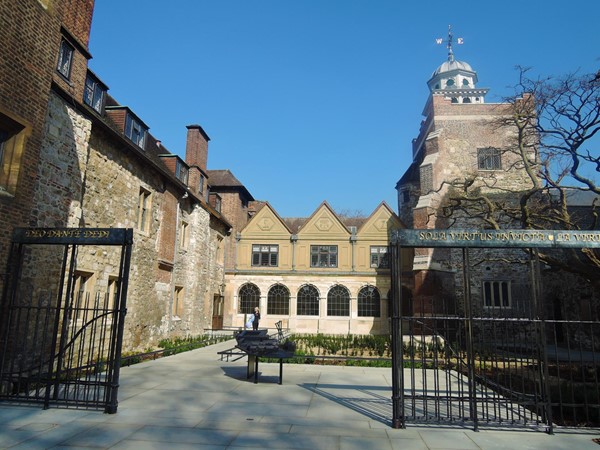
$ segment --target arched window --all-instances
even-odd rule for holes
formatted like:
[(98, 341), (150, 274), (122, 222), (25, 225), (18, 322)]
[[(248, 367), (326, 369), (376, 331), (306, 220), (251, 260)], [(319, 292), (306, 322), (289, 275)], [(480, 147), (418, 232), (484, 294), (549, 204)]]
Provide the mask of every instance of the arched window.
[(372, 286), (366, 286), (359, 291), (357, 300), (358, 304), (358, 317), (380, 317), (380, 296), (379, 292), (376, 287)]
[(276, 284), (269, 290), (267, 300), (267, 313), (275, 315), (289, 315), (289, 306), (290, 294), (289, 289), (285, 286), (280, 284)]
[(337, 285), (332, 287), (328, 293), (327, 300), (327, 316), (350, 316), (350, 297), (348, 289), (341, 285)]
[(458, 103), (458, 98), (454, 97), (452, 97), (451, 102), (452, 103)]
[(451, 87), (455, 85), (455, 83), (453, 79), (448, 79), (446, 83), (446, 87)]
[(463, 103), (471, 103), (471, 99), (469, 97), (465, 97), (464, 99), (463, 97)]
[(297, 315), (319, 316), (319, 293), (317, 289), (312, 285), (304, 285), (298, 290), (297, 297)]
[(239, 291), (239, 313), (244, 314), (249, 314), (253, 313), (255, 307), (259, 306), (260, 300), (260, 292), (259, 288), (255, 284), (247, 283), (242, 286)]

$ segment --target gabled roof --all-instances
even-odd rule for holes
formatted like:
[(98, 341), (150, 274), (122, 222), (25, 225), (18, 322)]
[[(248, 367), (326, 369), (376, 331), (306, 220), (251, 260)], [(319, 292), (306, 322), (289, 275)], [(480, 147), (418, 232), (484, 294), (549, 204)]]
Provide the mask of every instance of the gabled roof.
[(240, 191), (250, 201), (256, 200), (254, 198), (247, 189), (233, 174), (228, 168), (224, 170), (207, 170), (208, 179), (208, 183), (210, 186), (212, 191), (217, 192), (225, 190), (235, 190)]

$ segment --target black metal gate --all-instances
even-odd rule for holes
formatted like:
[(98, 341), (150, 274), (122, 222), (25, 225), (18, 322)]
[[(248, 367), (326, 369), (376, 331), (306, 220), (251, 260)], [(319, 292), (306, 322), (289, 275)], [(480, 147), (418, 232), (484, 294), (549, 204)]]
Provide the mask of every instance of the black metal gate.
[[(522, 230), (485, 233), (485, 240), (473, 238), (476, 233), (444, 230), (400, 230), (391, 243), (393, 308), (392, 319), (393, 373), (393, 427), (404, 428), (407, 422), (428, 422), (471, 425), (476, 431), (480, 425), (511, 425), (541, 427), (551, 434), (555, 424), (598, 426), (600, 414), (600, 355), (599, 351), (600, 322), (595, 314), (570, 319), (547, 312), (553, 309), (543, 302), (540, 286), (540, 266), (535, 249), (541, 247), (584, 247), (599, 247), (600, 233), (594, 232), (595, 239), (575, 239), (578, 232), (562, 232), (564, 239), (570, 233), (574, 239), (562, 241), (559, 232), (538, 232)], [(455, 301), (454, 292), (430, 298), (425, 295), (413, 297), (412, 314), (402, 315), (401, 247), (422, 248), (452, 248), (461, 255), (462, 279), (459, 283), (462, 301)], [(513, 293), (511, 304), (499, 302), (487, 310), (477, 307), (472, 295), (470, 252), (478, 248), (525, 249), (529, 257), (522, 269), (530, 274), (527, 285), (512, 287)], [(503, 284), (489, 285), (489, 294), (502, 298)], [(443, 283), (434, 276), (428, 282)]]
[(0, 401), (41, 404), (46, 409), (52, 406), (103, 410), (108, 413), (116, 413), (121, 353), (133, 234), (131, 229), (65, 228), (61, 229), (15, 229), (3, 289), (0, 323)]

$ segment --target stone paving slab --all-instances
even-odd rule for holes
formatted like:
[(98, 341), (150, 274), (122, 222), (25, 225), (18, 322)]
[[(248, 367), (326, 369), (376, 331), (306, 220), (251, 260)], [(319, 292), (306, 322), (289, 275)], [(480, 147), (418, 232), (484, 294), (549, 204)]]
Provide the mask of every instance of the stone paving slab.
[(283, 385), (278, 385), (279, 365), (260, 363), (259, 384), (246, 379), (246, 359), (233, 362), (221, 361), (216, 352), (232, 347), (228, 342), (121, 369), (118, 413), (111, 415), (96, 411), (56, 409), (43, 410), (37, 407), (14, 406), (0, 403), (0, 449), (168, 449), (214, 449), (243, 450), (271, 448), (353, 450), (376, 449), (428, 450), (565, 449), (600, 450), (593, 438), (600, 438), (600, 430), (575, 430), (558, 428), (553, 436), (528, 428), (482, 428), (478, 433), (467, 427), (408, 424), (406, 429), (391, 429), (391, 369), (308, 365), (284, 365)]

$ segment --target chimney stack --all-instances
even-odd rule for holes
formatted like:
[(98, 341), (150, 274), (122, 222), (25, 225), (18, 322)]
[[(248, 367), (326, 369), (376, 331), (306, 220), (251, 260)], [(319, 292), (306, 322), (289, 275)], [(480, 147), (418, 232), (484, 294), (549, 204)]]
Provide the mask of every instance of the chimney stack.
[(210, 139), (200, 125), (188, 125), (187, 139), (186, 144), (186, 161), (189, 166), (197, 166), (201, 171), (206, 172), (207, 168), (208, 148), (208, 142)]
[(206, 192), (208, 145), (209, 138), (200, 125), (188, 125), (186, 145), (186, 162), (189, 166), (189, 171), (188, 186), (198, 195), (206, 199)]

